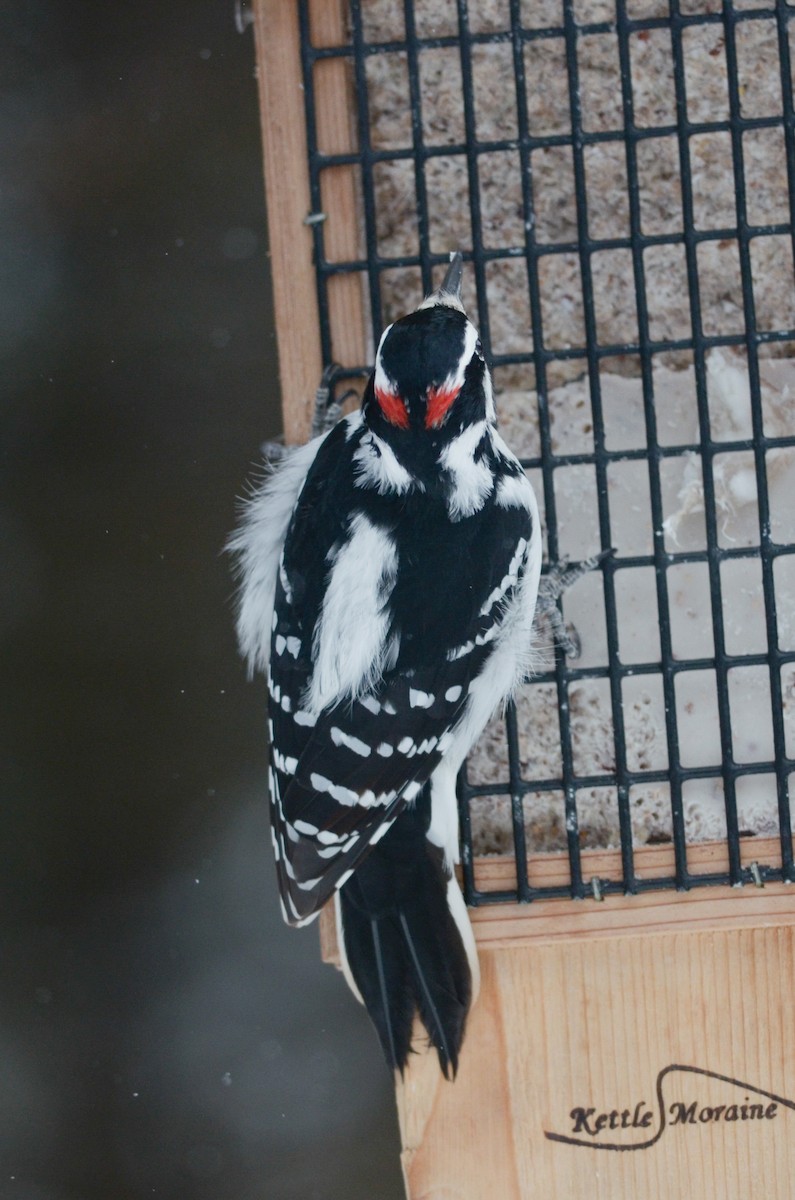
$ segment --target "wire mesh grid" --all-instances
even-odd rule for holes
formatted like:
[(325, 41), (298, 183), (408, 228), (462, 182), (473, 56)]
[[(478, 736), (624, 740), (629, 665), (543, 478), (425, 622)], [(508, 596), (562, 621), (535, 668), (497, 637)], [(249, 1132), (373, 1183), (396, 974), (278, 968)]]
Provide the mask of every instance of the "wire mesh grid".
[[(571, 663), (559, 652), (534, 681), (557, 708), (560, 754), (553, 776), (538, 776), (522, 757), (515, 707), (505, 717), (506, 768), (502, 779), (477, 782), (463, 769), (459, 785), (465, 892), (469, 904), (591, 894), (592, 880), (584, 876), (579, 798), (585, 789), (607, 789), (616, 806), (622, 877), (601, 880), (601, 893), (795, 879), (788, 783), (795, 762), (784, 706), (795, 657), (795, 640), (778, 627), (782, 600), (792, 580), (794, 530), (769, 484), (773, 455), (795, 464), (793, 429), (769, 426), (759, 364), (795, 348), (795, 306), (782, 294), (760, 319), (755, 249), (771, 246), (791, 289), (795, 191), (795, 135), (791, 75), (790, 10), (785, 4), (722, 4), (650, 0), (576, 0), (491, 4), (492, 19), (484, 25), (462, 0), (451, 3), (445, 20), (429, 23), (420, 0), (406, 0), (379, 26), (377, 2), (350, 1), (348, 35), (332, 46), (314, 44), (310, 6), (303, 0), (300, 10), (310, 184), (314, 212), (322, 213), (324, 172), (347, 167), (354, 175), (361, 218), (361, 252), (343, 261), (329, 257), (323, 220), (313, 222), (323, 361), (337, 362), (329, 296), (337, 276), (361, 276), (374, 335), (384, 327), (389, 278), (406, 272), (427, 293), (447, 259), (439, 234), (440, 188), (459, 188), (469, 209), (471, 249), (462, 247), (474, 278), (478, 324), (496, 373), (526, 370), (533, 381), (537, 406), (537, 449), (524, 460), (545, 511), (547, 563), (561, 559), (560, 482), (567, 468), (590, 471), (598, 549), (614, 548), (623, 496), (615, 483), (622, 469), (639, 470), (649, 517), (649, 545), (620, 547), (601, 564), (605, 654), (601, 665)], [(479, 888), (472, 830), (472, 807), (486, 794), (508, 799), (517, 885), (495, 893)], [(570, 875), (567, 883), (541, 887), (528, 876), (525, 804), (542, 794), (559, 798)], [(717, 870), (689, 869), (684, 803), (688, 787), (711, 781), (722, 793), (725, 851)], [(319, 144), (316, 82), (328, 59), (346, 62), (356, 125), (353, 150), (335, 154)], [(653, 784), (665, 790), (673, 866), (657, 877), (637, 873), (632, 810), (636, 791)], [(763, 779), (775, 789), (776, 861), (750, 865), (741, 853), (740, 793)], [(745, 428), (717, 431), (710, 379), (710, 354), (720, 348), (743, 355), (749, 399)], [(610, 713), (610, 753), (597, 765), (579, 762), (570, 699), (584, 682), (607, 691)], [(560, 366), (567, 364), (585, 380), (591, 444), (573, 451), (555, 439), (550, 399)], [(628, 739), (624, 702), (639, 678), (660, 692), (662, 754), (640, 768)], [(693, 149), (699, 138), (722, 138), (729, 164), (729, 199), (712, 223), (701, 222)], [(397, 166), (409, 173), (415, 244), (407, 254), (384, 238), (378, 171)], [(702, 537), (681, 546), (667, 523), (666, 471), (684, 462), (698, 473)], [(497, 137), (476, 111), (478, 53), (499, 46), (511, 108), (510, 136)], [(490, 270), (505, 263), (520, 268), (529, 341), (501, 347)], [(583, 330), (582, 345), (548, 333), (554, 304), (543, 281), (549, 263), (574, 263)], [(403, 146), (377, 137), (372, 114), (379, 60), (399, 61), (405, 85)], [(727, 460), (749, 464), (755, 531), (737, 543), (721, 529), (721, 481)], [(571, 173), (571, 236), (545, 238), (538, 186), (540, 153)], [(597, 146), (619, 149), (614, 205), (624, 207), (626, 227), (620, 236), (593, 219), (589, 156)], [(440, 139), (430, 134), (426, 55), (459, 73), (462, 114), (453, 131)], [(647, 218), (644, 167), (667, 147), (674, 150), (679, 227), (656, 227)], [(750, 137), (781, 138), (785, 198), (772, 219), (756, 205)], [(708, 632), (687, 648), (681, 644), (672, 607), (677, 574), (685, 568), (704, 576)], [(637, 380), (639, 435), (634, 446), (612, 436), (604, 367), (614, 362)], [(484, 161), (495, 154), (511, 154), (520, 221), (497, 226), (484, 211)], [(665, 397), (658, 361), (690, 365), (693, 426), (677, 435), (660, 429)], [(726, 628), (730, 572), (752, 569), (763, 633), (744, 641)], [(702, 37), (726, 77), (724, 112), (702, 111), (694, 101), (693, 48)], [(738, 320), (721, 325), (706, 312), (707, 257), (727, 249)], [(639, 118), (644, 44), (656, 39), (666, 46), (669, 92)], [(692, 683), (707, 680), (694, 703), (710, 708), (715, 723), (714, 754), (705, 758), (681, 742)], [(631, 294), (632, 337), (616, 339), (603, 297), (605, 252)], [(640, 652), (626, 653), (626, 599), (644, 573), (649, 614), (657, 632)], [(533, 75), (535, 48), (554, 47), (564, 109), (545, 124), (534, 116), (547, 86)], [(777, 109), (760, 112), (751, 101), (756, 68), (745, 52), (749, 29), (764, 51), (760, 67), (781, 84)], [(750, 755), (739, 748), (738, 728), (747, 715), (749, 671), (766, 712), (767, 734)], [(611, 88), (594, 99), (582, 46), (606, 42), (616, 59)], [(657, 320), (655, 303), (660, 261), (681, 292), (678, 328)], [(340, 378), (353, 378), (366, 364), (346, 363)], [(460, 168), (452, 183), (444, 181), (451, 161)]]

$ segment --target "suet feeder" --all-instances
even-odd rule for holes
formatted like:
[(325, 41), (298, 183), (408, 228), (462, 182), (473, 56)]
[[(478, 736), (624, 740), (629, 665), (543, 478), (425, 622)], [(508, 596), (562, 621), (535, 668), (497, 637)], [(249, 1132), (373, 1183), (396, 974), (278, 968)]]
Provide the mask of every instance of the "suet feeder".
[[(514, 707), (491, 723), (460, 779), (462, 878), (481, 957), (484, 987), (470, 1020), (457, 1081), (447, 1084), (421, 1045), (397, 1091), (407, 1192), (412, 1199), (684, 1200), (757, 1194), (791, 1200), (795, 1170), (795, 895), (789, 780), (795, 767), (795, 286), (793, 275), (795, 148), (791, 53), (795, 11), (780, 0), (403, 0), (256, 0), (255, 17), (273, 279), (286, 441), (304, 441), (321, 372), (334, 362), (339, 388), (357, 387), (381, 328), (437, 282), (451, 248), (465, 252), (469, 307), (494, 367), (502, 429), (529, 472), (544, 512), (548, 564), (612, 551), (562, 599), (583, 646), (579, 659), (549, 649)], [(333, 924), (322, 927), (324, 955), (334, 961)]]

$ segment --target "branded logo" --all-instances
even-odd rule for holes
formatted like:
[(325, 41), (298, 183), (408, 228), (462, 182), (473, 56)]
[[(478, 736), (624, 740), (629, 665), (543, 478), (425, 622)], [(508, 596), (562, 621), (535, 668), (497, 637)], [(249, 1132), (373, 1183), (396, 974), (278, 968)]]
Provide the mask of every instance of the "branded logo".
[[(737, 1079), (696, 1067), (672, 1063), (658, 1073), (656, 1084), (656, 1109), (642, 1100), (627, 1108), (601, 1111), (594, 1107), (578, 1106), (570, 1111), (571, 1130), (566, 1134), (544, 1131), (547, 1139), (565, 1144), (593, 1149), (619, 1151), (644, 1150), (654, 1145), (669, 1126), (701, 1126), (753, 1121), (766, 1123), (778, 1119), (781, 1108), (795, 1111), (795, 1102)], [(690, 1087), (687, 1092), (666, 1100), (663, 1095), (663, 1082), (673, 1071), (730, 1084), (745, 1093), (741, 1102), (714, 1105), (703, 1103)], [(610, 1138), (610, 1132), (620, 1130), (640, 1130), (637, 1141), (618, 1142)]]

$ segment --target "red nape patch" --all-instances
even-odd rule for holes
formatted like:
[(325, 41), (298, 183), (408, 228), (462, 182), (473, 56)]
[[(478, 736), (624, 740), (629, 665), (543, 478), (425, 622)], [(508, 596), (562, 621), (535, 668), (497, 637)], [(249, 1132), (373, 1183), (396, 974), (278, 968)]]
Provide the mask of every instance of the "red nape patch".
[(403, 399), (399, 395), (375, 387), (375, 397), (386, 420), (399, 427), (405, 429), (409, 428), (409, 416)]
[(428, 390), (425, 423), (426, 429), (439, 428), (450, 408), (461, 390), (439, 387), (433, 387)]

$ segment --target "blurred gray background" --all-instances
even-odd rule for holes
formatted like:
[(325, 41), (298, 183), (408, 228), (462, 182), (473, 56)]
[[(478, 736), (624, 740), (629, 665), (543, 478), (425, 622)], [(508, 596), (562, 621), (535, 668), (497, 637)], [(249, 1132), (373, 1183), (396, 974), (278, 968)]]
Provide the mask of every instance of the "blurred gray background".
[(2, 687), (3, 978), (0, 1196), (21, 1200), (120, 1200), (150, 1196), (227, 1200), (395, 1200), (402, 1195), (392, 1086), (370, 1026), (336, 971), (319, 963), (316, 928), (289, 932), (279, 918), (267, 830), (264, 688), (247, 682), (233, 642), (230, 577), (221, 549), (262, 439), (278, 432), (279, 419), (252, 35), (235, 32), (231, 0), (134, 0), (124, 3), (29, 0), (1, 11), (0, 350), (2, 357)]

